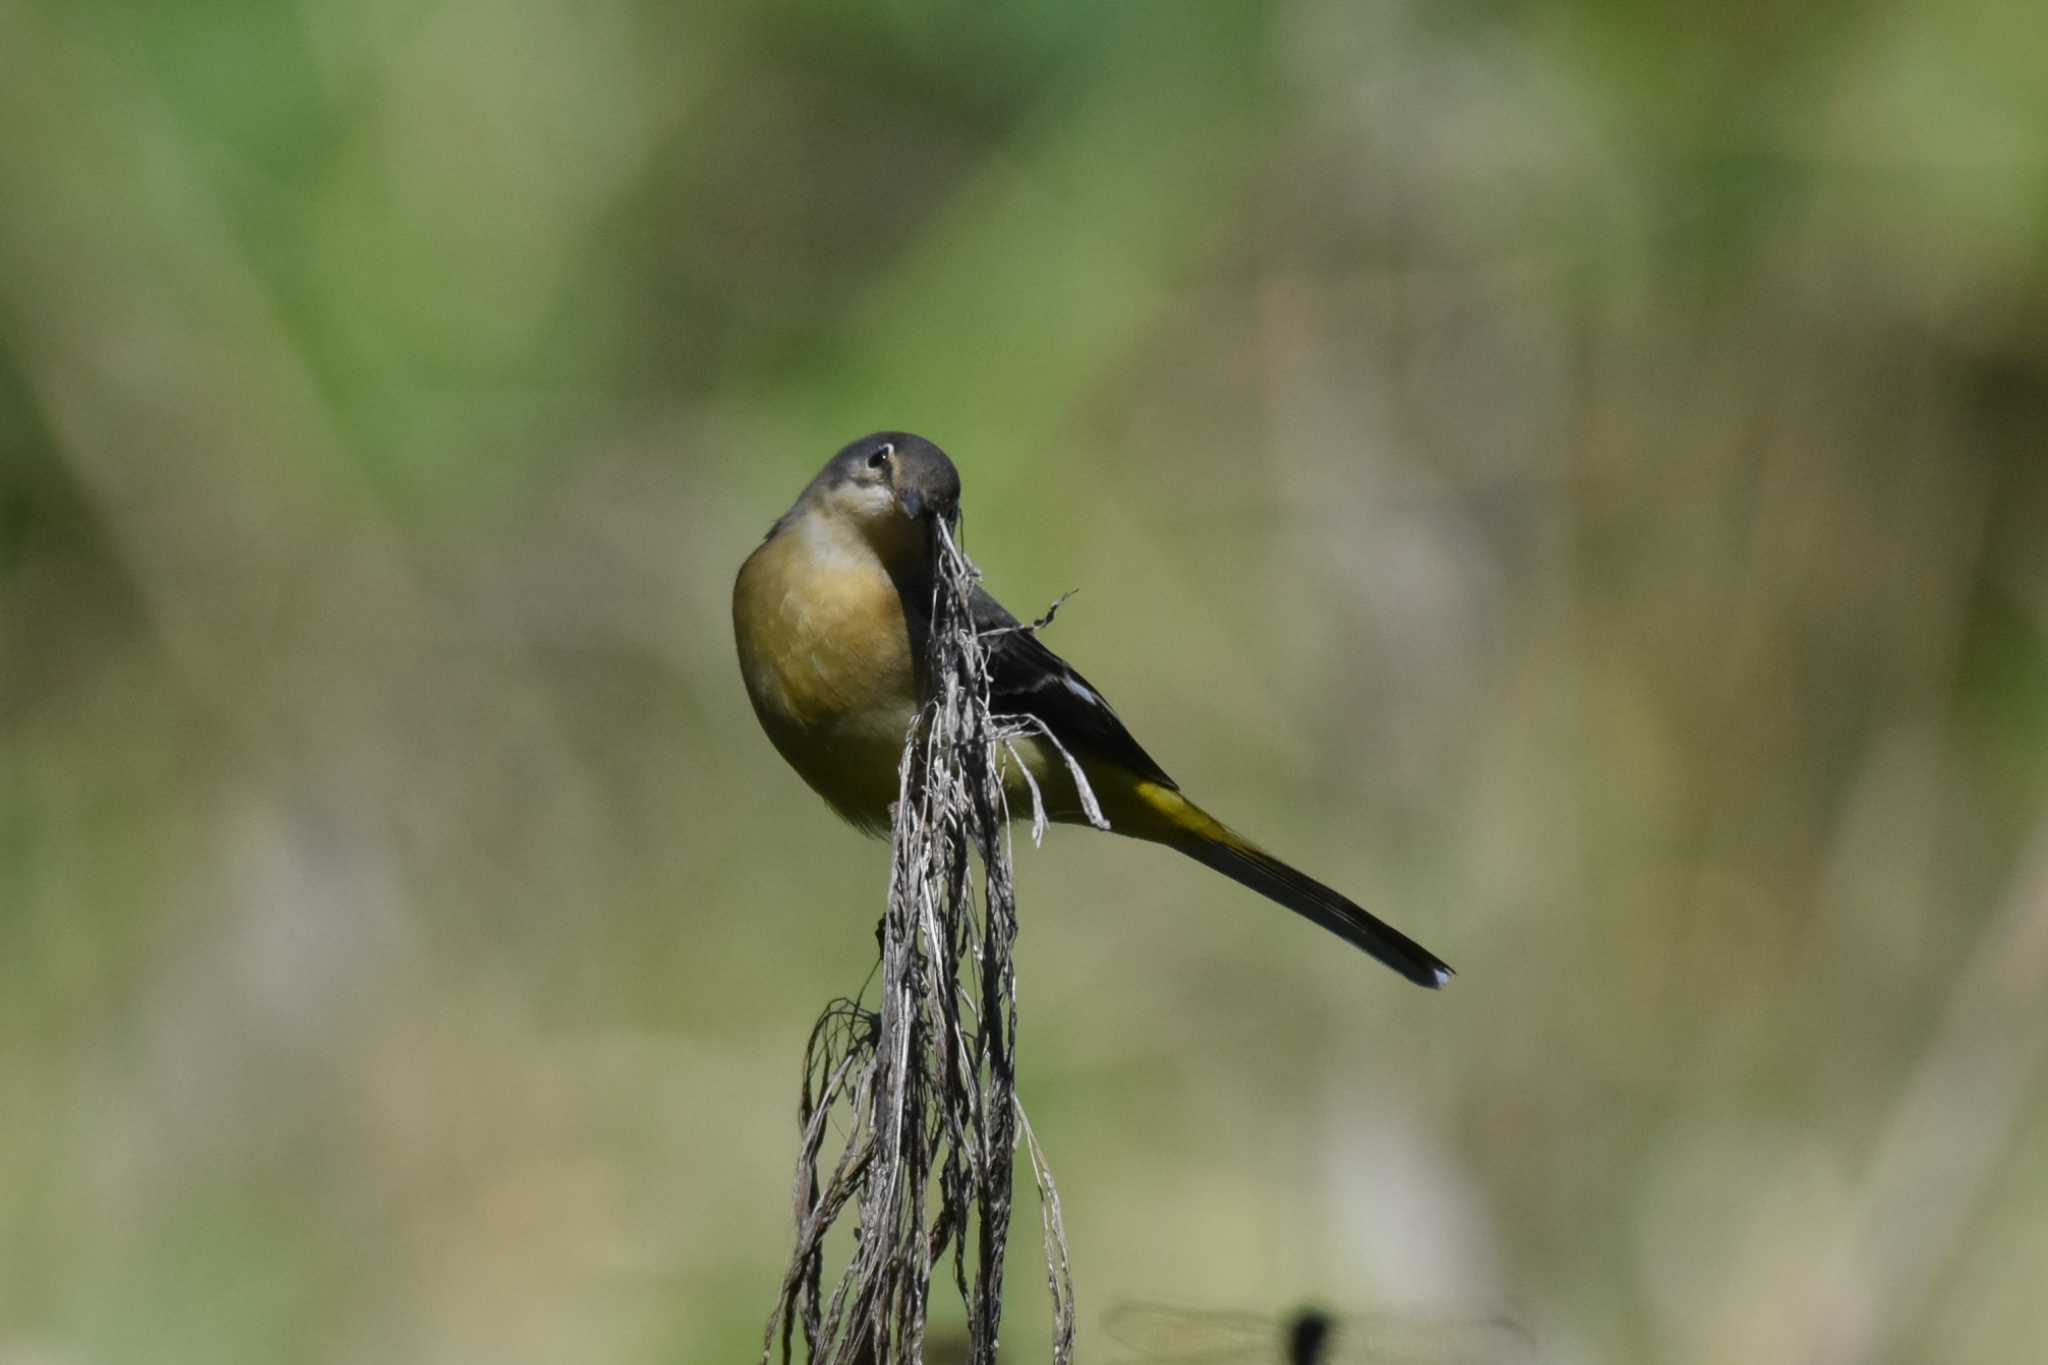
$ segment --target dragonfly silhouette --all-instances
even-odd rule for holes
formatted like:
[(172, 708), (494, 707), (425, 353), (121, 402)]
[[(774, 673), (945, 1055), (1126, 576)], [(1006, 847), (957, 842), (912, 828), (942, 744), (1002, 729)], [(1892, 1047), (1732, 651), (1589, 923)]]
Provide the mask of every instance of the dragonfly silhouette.
[(1533, 1346), (1525, 1330), (1509, 1319), (1447, 1319), (1390, 1314), (1332, 1315), (1315, 1308), (1303, 1308), (1282, 1319), (1254, 1313), (1184, 1308), (1153, 1304), (1126, 1304), (1112, 1309), (1104, 1322), (1111, 1338), (1139, 1353), (1134, 1360), (1149, 1365), (1530, 1365)]

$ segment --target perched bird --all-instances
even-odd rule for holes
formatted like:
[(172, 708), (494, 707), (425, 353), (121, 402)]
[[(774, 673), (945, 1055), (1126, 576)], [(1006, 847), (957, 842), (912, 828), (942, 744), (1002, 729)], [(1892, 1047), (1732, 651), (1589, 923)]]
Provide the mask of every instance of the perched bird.
[[(887, 834), (898, 789), (898, 765), (907, 735), (926, 697), (925, 668), (935, 549), (934, 518), (957, 518), (961, 487), (956, 467), (936, 445), (908, 432), (881, 432), (853, 442), (826, 464), (743, 564), (734, 587), (734, 621), (741, 671), (755, 711), (770, 740), (800, 776), (842, 816), (865, 832)], [(1277, 859), (1197, 806), (1135, 740), (1099, 691), (979, 588), (971, 610), (988, 649), (993, 710), (1033, 717), (1077, 760), (1113, 832), (1174, 848), (1338, 935), (1419, 985), (1441, 987), (1452, 973), (1437, 957), (1337, 892)], [(1081, 824), (1087, 817), (1063, 756), (1040, 738), (1018, 743), (1053, 820)], [(1013, 808), (1029, 809), (1025, 777), (1012, 769), (1006, 779)]]

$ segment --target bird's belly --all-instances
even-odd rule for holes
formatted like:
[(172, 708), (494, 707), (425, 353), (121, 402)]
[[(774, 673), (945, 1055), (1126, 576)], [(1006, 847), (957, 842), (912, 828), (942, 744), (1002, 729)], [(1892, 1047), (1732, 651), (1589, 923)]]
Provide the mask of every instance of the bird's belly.
[(890, 823), (890, 808), (899, 796), (898, 773), (907, 735), (916, 713), (910, 706), (887, 706), (844, 717), (839, 722), (795, 735), (787, 742), (777, 739), (778, 746), (803, 778), (843, 817), (867, 833), (887, 834)]

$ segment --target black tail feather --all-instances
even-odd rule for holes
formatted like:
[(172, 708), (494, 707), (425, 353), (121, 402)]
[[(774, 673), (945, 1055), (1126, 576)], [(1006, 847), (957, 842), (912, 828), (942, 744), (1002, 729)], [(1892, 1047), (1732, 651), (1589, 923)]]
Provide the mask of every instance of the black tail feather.
[(1453, 974), (1450, 968), (1433, 954), (1336, 891), (1251, 845), (1203, 838), (1178, 845), (1182, 850), (1207, 866), (1318, 924), (1417, 984), (1434, 989), (1443, 986)]

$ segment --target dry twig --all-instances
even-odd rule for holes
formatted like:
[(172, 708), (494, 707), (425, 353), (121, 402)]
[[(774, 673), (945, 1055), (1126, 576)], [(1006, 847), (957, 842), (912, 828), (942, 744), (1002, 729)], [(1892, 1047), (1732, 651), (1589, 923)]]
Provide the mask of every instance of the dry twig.
[[(909, 1365), (921, 1361), (933, 1270), (947, 1261), (966, 1310), (972, 1365), (996, 1362), (1016, 1151), (1023, 1141), (1039, 1193), (1056, 1365), (1070, 1363), (1075, 1317), (1058, 1191), (1015, 1093), (1017, 1016), (1013, 947), (1017, 926), (1003, 769), (1024, 737), (1047, 738), (1036, 723), (990, 714), (987, 660), (970, 611), (976, 572), (942, 525), (937, 533), (928, 663), (931, 695), (907, 741), (900, 769), (888, 910), (881, 928), (881, 1007), (872, 1013), (845, 999), (826, 1007), (806, 1049), (795, 1204), (796, 1243), (764, 1341), (764, 1365), (778, 1349), (788, 1365), (800, 1329), (807, 1359), (819, 1365)], [(851, 1257), (827, 1296), (824, 1291), (824, 1241), (829, 1230), (848, 1207), (856, 1211)], [(820, 1172), (835, 1111), (846, 1132), (825, 1179)], [(1093, 795), (1072, 760), (1085, 808), (1094, 809)], [(977, 857), (983, 870), (978, 897), (971, 874)]]

